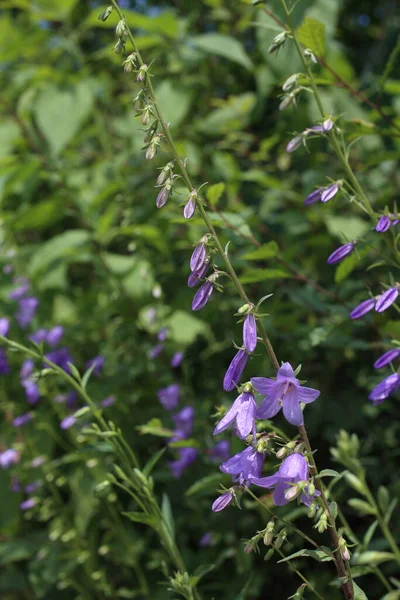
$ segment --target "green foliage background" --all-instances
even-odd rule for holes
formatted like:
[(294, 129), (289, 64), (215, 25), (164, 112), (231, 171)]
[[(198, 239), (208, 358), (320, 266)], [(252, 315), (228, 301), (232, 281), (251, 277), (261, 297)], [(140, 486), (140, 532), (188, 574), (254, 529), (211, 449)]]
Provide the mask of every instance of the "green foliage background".
[[(232, 316), (240, 305), (229, 282), (201, 313), (190, 313), (192, 293), (186, 286), (191, 245), (205, 233), (199, 217), (187, 224), (181, 214), (186, 192), (178, 187), (163, 211), (155, 209), (155, 170), (170, 159), (163, 151), (149, 164), (144, 158), (141, 126), (131, 105), (138, 88), (132, 76), (123, 72), (121, 57), (113, 53), (115, 14), (103, 23), (96, 18), (104, 6), (72, 0), (3, 0), (0, 7), (0, 171), (1, 265), (13, 263), (17, 275), (29, 277), (41, 305), (31, 330), (62, 323), (76, 365), (82, 370), (86, 360), (99, 353), (107, 358), (103, 377), (91, 380), (88, 390), (96, 401), (114, 393), (118, 401), (109, 413), (144, 463), (165, 444), (163, 438), (137, 429), (153, 419), (151, 433), (173, 426), (157, 401), (156, 390), (179, 379), (185, 402), (196, 407), (194, 441), (201, 455), (180, 480), (172, 480), (167, 465), (174, 451), (163, 454), (154, 472), (157, 496), (170, 498), (177, 539), (191, 573), (200, 565), (215, 565), (202, 581), (204, 598), (287, 598), (300, 583), (284, 564), (264, 563), (262, 554), (244, 554), (242, 541), (266, 525), (267, 515), (247, 499), (242, 512), (231, 509), (214, 516), (209, 509), (219, 483), (229, 484), (210, 457), (215, 406), (232, 402), (233, 396), (222, 392), (222, 378), (232, 354), (232, 340), (240, 342), (240, 327)], [(385, 341), (400, 334), (394, 311), (380, 317), (350, 323), (348, 310), (365, 297), (366, 284), (375, 288), (386, 275), (382, 265), (366, 272), (371, 256), (328, 267), (325, 259), (343, 241), (368, 233), (370, 225), (360, 213), (340, 200), (325, 206), (304, 207), (303, 198), (317, 186), (344, 176), (324, 141), (309, 141), (309, 151), (285, 152), (287, 140), (319, 118), (312, 96), (304, 91), (295, 110), (278, 111), (282, 82), (302, 67), (291, 46), (272, 56), (266, 51), (279, 29), (263, 10), (248, 3), (213, 0), (132, 3), (124, 12), (151, 69), (158, 100), (196, 183), (210, 182), (205, 191), (213, 211), (211, 217), (243, 282), (253, 298), (274, 294), (265, 304), (267, 328), (279, 358), (302, 365), (304, 377), (322, 392), (320, 400), (307, 411), (307, 424), (320, 467), (337, 468), (329, 453), (340, 427), (359, 435), (362, 460), (372, 487), (386, 486), (398, 498), (399, 422), (395, 399), (374, 408), (367, 400), (368, 391), (381, 379), (371, 368)], [(174, 597), (162, 581), (165, 555), (154, 534), (143, 525), (120, 520), (117, 509), (131, 507), (124, 494), (101, 496), (93, 491), (114, 463), (106, 444), (90, 445), (73, 432), (60, 433), (58, 422), (67, 413), (53, 399), (65, 390), (60, 382), (45, 377), (40, 384), (42, 396), (34, 422), (16, 436), (27, 447), (27, 456), (45, 453), (52, 458), (64, 509), (58, 514), (44, 493), (40, 516), (24, 517), (18, 509), (21, 496), (10, 491), (9, 471), (1, 471), (0, 595), (7, 600), (34, 598), (70, 600), (80, 593), (68, 584), (70, 575), (94, 598)], [(321, 31), (303, 25), (304, 39), (342, 79), (381, 105), (390, 122), (340, 84), (330, 71), (318, 66), (318, 78), (327, 110), (341, 117), (346, 136), (354, 140), (352, 163), (378, 212), (397, 197), (400, 116), (398, 63), (385, 73), (385, 66), (396, 44), (399, 17), (392, 3), (300, 0), (294, 14), (298, 27), (306, 17), (322, 22)], [(18, 377), (21, 355), (9, 355), (13, 372), (0, 380), (3, 448), (16, 441), (11, 419), (26, 410), (26, 401)], [(326, 598), (339, 598), (330, 567), (304, 558), (298, 561), (316, 587), (327, 590)], [(346, 504), (354, 493), (339, 482), (334, 492), (357, 536), (362, 539), (373, 519)], [(13, 317), (16, 305), (8, 299), (13, 276), (4, 274), (0, 280), (1, 315)], [(170, 328), (165, 352), (155, 361), (147, 359), (160, 327)], [(359, 566), (360, 582), (372, 600), (383, 595), (379, 582)], [(272, 374), (261, 351), (247, 367), (248, 376)], [(170, 371), (169, 358), (180, 349), (186, 356), (178, 376)], [(302, 510), (289, 506), (287, 516), (311, 530)], [(200, 549), (199, 540), (207, 530), (213, 533), (215, 545)], [(153, 305), (157, 311), (156, 324), (149, 324), (145, 315)], [(387, 550), (384, 539), (375, 535), (373, 550)], [(280, 3), (273, 0), (267, 8), (281, 18)], [(14, 322), (10, 337), (27, 341)], [(290, 539), (288, 554), (301, 548), (301, 540)], [(27, 481), (33, 476), (23, 460), (20, 469)], [(280, 419), (278, 424), (291, 436), (291, 428)], [(387, 575), (395, 575), (395, 568), (387, 565)], [(144, 595), (143, 576), (150, 591)]]

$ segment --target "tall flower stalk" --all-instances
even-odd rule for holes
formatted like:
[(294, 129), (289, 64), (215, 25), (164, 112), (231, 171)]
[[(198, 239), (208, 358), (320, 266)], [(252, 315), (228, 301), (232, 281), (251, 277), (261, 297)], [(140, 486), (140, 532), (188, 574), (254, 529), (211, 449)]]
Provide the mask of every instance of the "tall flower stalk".
[[(116, 52), (123, 50), (127, 41), (131, 43), (133, 50), (124, 63), (131, 64), (130, 70), (135, 69), (137, 81), (142, 84), (146, 97), (146, 104), (142, 106), (142, 123), (147, 112), (153, 111), (156, 121), (154, 128), (149, 133), (149, 139), (146, 154), (147, 159), (153, 158), (161, 141), (161, 137), (157, 132), (157, 127), (159, 123), (166, 143), (187, 187), (191, 204), (196, 203), (196, 208), (203, 219), (218, 253), (224, 264), (227, 273), (230, 277), (242, 301), (248, 306), (255, 306), (250, 300), (238, 277), (226, 251), (223, 247), (208, 215), (203, 200), (198, 193), (192, 182), (184, 162), (178, 152), (167, 123), (164, 118), (156, 97), (152, 83), (148, 65), (144, 61), (130, 29), (127, 25), (123, 14), (115, 0), (110, 0), (120, 20), (117, 27), (117, 41)], [(312, 450), (304, 424), (299, 420), (298, 431), (305, 448), (310, 467), (310, 475), (314, 478), (316, 490), (320, 496), (320, 501), (325, 512), (332, 543), (334, 561), (344, 596), (346, 600), (353, 600), (354, 596), (350, 572), (342, 555), (340, 543), (340, 537), (335, 524), (335, 520), (322, 483), (319, 477)], [(277, 374), (280, 369), (279, 362), (263, 323), (258, 318), (256, 325), (261, 339), (265, 347), (273, 368)], [(224, 507), (228, 502), (230, 496), (226, 493), (220, 498), (224, 500)], [(368, 212), (372, 211), (366, 201), (364, 209)], [(162, 206), (167, 200), (161, 202), (157, 201), (157, 206)], [(195, 211), (191, 206), (190, 215)], [(211, 291), (207, 290), (208, 298)], [(172, 186), (172, 178), (171, 182), (167, 186)], [(193, 309), (197, 310), (197, 304)]]

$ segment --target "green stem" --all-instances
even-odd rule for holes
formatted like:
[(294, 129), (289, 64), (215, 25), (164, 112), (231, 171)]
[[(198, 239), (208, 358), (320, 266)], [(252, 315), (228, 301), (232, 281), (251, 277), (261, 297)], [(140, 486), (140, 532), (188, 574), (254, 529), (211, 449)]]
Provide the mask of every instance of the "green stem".
[[(307, 586), (320, 600), (325, 600), (324, 598), (314, 587), (300, 571), (292, 565), (290, 561), (287, 561), (288, 566), (290, 570), (296, 574)], [(285, 558), (285, 556), (283, 552), (279, 549), (277, 551), (279, 555), (283, 558)]]

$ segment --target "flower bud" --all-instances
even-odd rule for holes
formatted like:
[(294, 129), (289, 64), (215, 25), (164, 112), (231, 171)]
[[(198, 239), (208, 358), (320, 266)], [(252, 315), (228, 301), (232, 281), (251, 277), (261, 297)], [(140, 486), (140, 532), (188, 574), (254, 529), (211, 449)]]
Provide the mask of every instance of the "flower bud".
[(282, 86), (282, 90), (284, 91), (288, 91), (294, 87), (297, 83), (298, 77), (299, 79), (299, 74), (293, 74), (286, 80)]
[(304, 138), (303, 135), (299, 135), (290, 140), (286, 147), (286, 151), (289, 153), (293, 152), (301, 146)]
[(238, 313), (241, 314), (247, 314), (249, 311), (252, 305), (248, 303), (247, 303), (243, 305), (238, 309)]
[(349, 561), (351, 556), (345, 540), (341, 535), (339, 538), (339, 550), (343, 560)]
[(148, 71), (148, 67), (146, 64), (142, 64), (144, 65), (141, 65), (138, 71), (136, 80), (138, 81), (136, 82), (143, 82), (145, 79)]
[(264, 557), (264, 561), (267, 561), (271, 559), (274, 554), (275, 551), (274, 548), (270, 548)]
[(304, 52), (304, 56), (313, 62), (313, 63), (318, 64), (318, 62), (313, 52), (309, 49), (305, 49)]
[(271, 545), (274, 537), (274, 523), (271, 519), (267, 524), (263, 540), (264, 544), (267, 546)]
[(105, 22), (107, 20), (111, 13), (113, 9), (113, 7), (114, 6), (110, 5), (98, 16), (98, 20), (100, 20), (103, 22)]
[(301, 490), (300, 489), (298, 485), (293, 485), (295, 486), (292, 486), (286, 490), (285, 489), (284, 495), (286, 499), (286, 500), (290, 501), (296, 498), (299, 494)]
[(119, 39), (120, 40), (124, 42), (125, 40), (126, 42), (127, 34), (127, 30), (125, 21), (122, 18), (118, 23), (116, 29), (116, 34)]
[(272, 54), (272, 53), (276, 52), (279, 48), (283, 46), (288, 36), (288, 32), (284, 31), (279, 34), (273, 39), (272, 43), (269, 47), (268, 49), (268, 53)]
[(285, 446), (283, 447), (282, 447), (277, 451), (275, 455), (277, 459), (283, 459), (287, 454), (288, 450)]
[(135, 69), (136, 65), (136, 55), (135, 53), (131, 53), (125, 60), (123, 63), (124, 67), (124, 72), (126, 73), (130, 73)]
[(114, 47), (114, 52), (117, 54), (121, 54), (124, 52), (125, 48), (125, 44), (122, 40), (118, 40)]
[(274, 545), (274, 549), (279, 550), (283, 544), (286, 539), (287, 535), (287, 533), (285, 529), (282, 529), (282, 530), (278, 535), (275, 541)]

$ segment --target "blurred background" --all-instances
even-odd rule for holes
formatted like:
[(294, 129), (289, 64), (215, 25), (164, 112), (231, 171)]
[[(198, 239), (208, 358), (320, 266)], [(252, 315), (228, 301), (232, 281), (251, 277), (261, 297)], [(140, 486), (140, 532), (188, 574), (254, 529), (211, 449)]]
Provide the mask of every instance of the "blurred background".
[[(265, 552), (245, 554), (243, 542), (265, 526), (269, 516), (247, 498), (240, 513), (232, 507), (217, 515), (210, 511), (219, 483), (230, 484), (218, 469), (221, 460), (212, 437), (217, 405), (229, 406), (235, 395), (222, 392), (222, 380), (232, 355), (232, 340), (239, 344), (241, 329), (233, 315), (241, 305), (226, 277), (224, 294), (215, 294), (201, 313), (190, 313), (193, 290), (186, 286), (192, 246), (206, 231), (196, 215), (188, 225), (181, 213), (187, 194), (178, 180), (173, 196), (161, 211), (155, 208), (157, 170), (171, 160), (163, 148), (152, 162), (144, 159), (143, 130), (132, 103), (139, 89), (132, 74), (123, 72), (123, 56), (114, 53), (116, 14), (103, 23), (97, 19), (105, 4), (86, 0), (2, 0), (0, 7), (0, 164), (1, 316), (10, 319), (9, 337), (25, 344), (41, 328), (63, 327), (62, 345), (81, 372), (93, 357), (104, 357), (104, 365), (89, 383), (90, 394), (98, 404), (111, 397), (105, 409), (144, 463), (166, 444), (165, 430), (174, 430), (174, 422), (159, 402), (157, 391), (174, 383), (180, 386), (180, 407), (194, 406), (193, 432), (184, 445), (197, 449), (197, 457), (177, 478), (169, 463), (179, 458), (179, 444), (167, 449), (153, 473), (157, 496), (168, 496), (175, 523), (176, 537), (191, 573), (200, 565), (211, 566), (202, 580), (203, 598), (285, 598), (295, 593), (300, 581), (284, 564), (263, 560)], [(385, 265), (366, 271), (373, 260), (367, 251), (344, 268), (326, 265), (327, 256), (341, 243), (367, 235), (372, 227), (362, 214), (340, 198), (327, 205), (304, 206), (303, 200), (314, 188), (344, 175), (324, 140), (311, 140), (307, 150), (286, 154), (286, 144), (296, 133), (316, 122), (319, 116), (311, 93), (301, 92), (297, 106), (279, 111), (283, 82), (302, 67), (291, 45), (272, 55), (267, 50), (280, 28), (267, 12), (283, 19), (278, 0), (260, 6), (225, 0), (119, 1), (151, 72), (158, 100), (195, 184), (221, 184), (208, 194), (212, 220), (243, 282), (252, 298), (273, 294), (264, 305), (266, 326), (280, 359), (303, 365), (302, 377), (322, 391), (321, 399), (307, 411), (307, 428), (321, 468), (340, 468), (330, 454), (341, 428), (359, 436), (361, 460), (372, 488), (387, 486), (394, 497), (399, 496), (398, 410), (393, 398), (376, 408), (367, 401), (368, 391), (382, 378), (371, 368), (389, 338), (400, 335), (394, 311), (352, 323), (348, 311), (388, 278)], [(106, 444), (89, 444), (79, 428), (63, 429), (59, 424), (80, 405), (63, 382), (53, 377), (38, 377), (39, 400), (33, 402), (21, 380), (22, 355), (8, 351), (0, 382), (0, 452), (12, 446), (20, 453), (17, 464), (0, 470), (0, 592), (4, 600), (95, 598), (174, 598), (164, 582), (165, 556), (153, 531), (121, 519), (117, 512), (130, 506), (128, 497), (113, 492), (99, 493), (97, 487), (114, 462)], [(306, 15), (324, 24), (326, 35), (325, 63), (314, 67), (327, 113), (339, 115), (347, 140), (358, 140), (352, 148), (352, 164), (377, 212), (398, 199), (400, 119), (398, 41), (400, 15), (396, 1), (300, 0), (293, 15), (298, 26)], [(330, 567), (302, 557), (298, 562), (315, 586), (333, 600), (340, 597)], [(334, 491), (358, 539), (362, 539), (373, 519), (346, 503), (355, 494), (339, 482)], [(39, 477), (31, 462), (44, 455), (49, 468), (38, 492), (40, 503), (31, 510), (21, 510), (27, 486)], [(28, 323), (21, 324), (15, 292), (28, 279), (30, 296), (39, 300)], [(359, 568), (360, 583), (371, 600), (383, 596), (382, 586), (366, 566)], [(262, 351), (251, 359), (244, 377), (273, 375)], [(314, 536), (315, 532), (303, 509), (290, 506), (283, 513)], [(12, 422), (27, 411), (35, 414), (33, 420), (18, 428)], [(288, 554), (301, 548), (301, 540), (289, 538)], [(185, 356), (174, 369), (170, 360), (179, 351)], [(279, 417), (278, 425), (291, 437), (292, 428)], [(387, 549), (377, 533), (374, 543), (377, 550)], [(257, 253), (257, 247), (270, 242), (269, 252)], [(382, 565), (388, 576), (396, 574), (393, 566)], [(231, 454), (242, 446), (233, 440)], [(358, 450), (345, 443), (344, 453)]]

